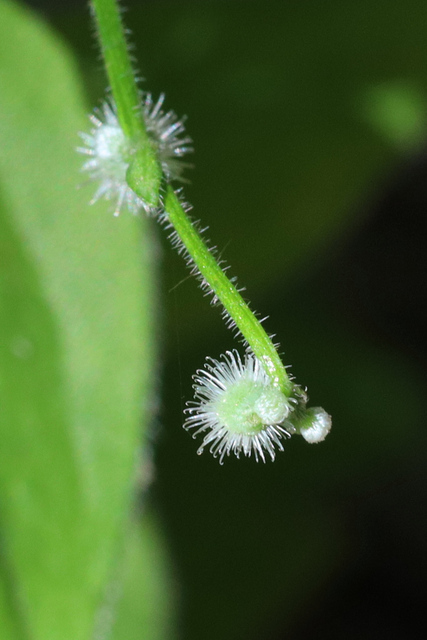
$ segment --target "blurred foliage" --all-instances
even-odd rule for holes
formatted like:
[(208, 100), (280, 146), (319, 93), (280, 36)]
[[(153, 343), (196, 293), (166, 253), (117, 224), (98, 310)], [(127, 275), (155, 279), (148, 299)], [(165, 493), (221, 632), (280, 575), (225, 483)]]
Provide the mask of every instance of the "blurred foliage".
[(413, 87), (398, 80), (387, 83), (376, 85), (367, 89), (366, 94), (361, 101), (361, 107), (366, 111), (366, 118), (379, 132), (384, 134), (392, 142), (406, 150), (418, 145), (420, 141), (424, 139), (426, 131), (426, 105), (424, 97), (417, 87)]
[[(128, 216), (113, 224), (106, 206), (96, 212), (88, 210), (89, 188), (78, 189), (80, 161), (74, 149), (78, 142), (77, 131), (87, 128), (86, 108), (71, 57), (62, 44), (39, 20), (11, 2), (0, 3), (0, 191), (1, 195), (0, 350), (0, 495), (1, 583), (0, 634), (2, 639), (85, 640), (93, 635), (94, 618), (124, 545), (135, 544), (124, 537), (133, 495), (132, 488), (140, 440), (141, 419), (146, 432), (149, 411), (140, 407), (151, 403), (153, 370), (153, 306), (152, 245), (148, 228), (141, 238), (140, 222)], [(153, 546), (152, 534), (147, 527), (143, 537)], [(145, 574), (139, 575), (138, 586), (143, 590)], [(153, 557), (152, 571), (160, 571)], [(153, 613), (161, 618), (161, 609)]]
[[(273, 465), (257, 466), (251, 461), (228, 460), (223, 468), (207, 455), (196, 457), (196, 445), (181, 428), (183, 402), (191, 397), (191, 376), (207, 355), (215, 356), (236, 344), (223, 327), (217, 310), (210, 308), (183, 266), (164, 241), (163, 287), (164, 297), (163, 360), (165, 364), (152, 501), (162, 523), (176, 581), (169, 582), (157, 534), (141, 545), (138, 529), (130, 528), (126, 576), (114, 639), (167, 638), (170, 627), (144, 622), (147, 611), (161, 611), (174, 586), (180, 607), (179, 637), (190, 639), (263, 640), (322, 638), (416, 637), (422, 618), (426, 563), (422, 551), (427, 528), (424, 506), (427, 487), (425, 417), (426, 312), (425, 249), (427, 191), (425, 142), (427, 81), (426, 6), (422, 0), (304, 1), (195, 2), (164, 0), (160, 2), (129, 2), (126, 16), (147, 90), (167, 93), (166, 106), (188, 115), (188, 131), (195, 141), (195, 167), (186, 194), (209, 232), (261, 315), (270, 314), (267, 329), (275, 332), (299, 382), (308, 386), (312, 404), (321, 404), (334, 416), (334, 429), (324, 444), (312, 448), (294, 437)], [(69, 97), (57, 76), (41, 84), (34, 71), (21, 86), (8, 78), (7, 86), (18, 93), (14, 105), (0, 121), (17, 109), (17, 127), (3, 144), (0, 185), (3, 205), (19, 211), (4, 227), (20, 284), (35, 295), (16, 304), (41, 340), (59, 341), (57, 358), (47, 362), (45, 374), (63, 387), (55, 368), (68, 372), (67, 358), (73, 359), (73, 374), (97, 389), (87, 394), (97, 411), (88, 430), (96, 429), (97, 446), (108, 444), (122, 480), (110, 469), (105, 483), (121, 483), (128, 468), (115, 457), (115, 429), (129, 419), (135, 428), (144, 292), (138, 269), (140, 240), (135, 219), (122, 216), (112, 227), (107, 207), (97, 205), (87, 213), (88, 188), (76, 193), (61, 185), (77, 183), (78, 160), (71, 154), (76, 130), (84, 128), (82, 100)], [(43, 3), (47, 17), (74, 50), (90, 104), (103, 97), (104, 79), (86, 8), (81, 4)], [(79, 520), (80, 536), (92, 536), (85, 550), (88, 567), (99, 541), (87, 520)], [(39, 391), (33, 389), (31, 368), (25, 367), (21, 384), (37, 401), (45, 380), (38, 374)], [(112, 518), (117, 507), (100, 481), (105, 468), (99, 461), (99, 496)], [(73, 455), (57, 414), (58, 456)], [(59, 457), (61, 490), (77, 491)], [(52, 429), (40, 429), (36, 445), (50, 448)], [(71, 340), (88, 340), (100, 361), (78, 357), (89, 347)], [(48, 56), (53, 66), (64, 50), (56, 39)], [(158, 567), (156, 586), (139, 582)], [(107, 309), (86, 307), (75, 301), (105, 302)], [(45, 102), (49, 103), (49, 135), (42, 123)], [(2, 509), (2, 538), (12, 534)], [(5, 296), (17, 296), (20, 288), (11, 280)], [(31, 56), (32, 64), (49, 68), (38, 53)], [(130, 375), (119, 387), (120, 363)], [(23, 50), (33, 42), (30, 36), (17, 44)], [(76, 434), (86, 433), (85, 423), (80, 422)], [(60, 561), (67, 563), (75, 546)], [(45, 328), (55, 322), (56, 334)], [(35, 123), (38, 137), (31, 144)]]

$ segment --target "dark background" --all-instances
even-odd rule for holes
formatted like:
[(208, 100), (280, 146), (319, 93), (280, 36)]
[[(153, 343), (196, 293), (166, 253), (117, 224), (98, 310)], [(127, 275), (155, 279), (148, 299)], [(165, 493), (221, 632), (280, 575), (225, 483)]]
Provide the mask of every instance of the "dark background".
[[(227, 460), (222, 468), (209, 455), (195, 456), (197, 445), (181, 428), (183, 405), (191, 396), (191, 376), (208, 355), (214, 357), (237, 344), (221, 323), (219, 311), (210, 307), (165, 239), (161, 269), (164, 317), (162, 343), (164, 377), (153, 504), (161, 515), (175, 569), (181, 614), (180, 626), (182, 639), (265, 640), (322, 638), (351, 640), (424, 638), (427, 517), (425, 507), (427, 494), (425, 393), (427, 345), (426, 326), (427, 149), (426, 145), (427, 83), (427, 8), (424, 1), (369, 0), (197, 2), (165, 1), (129, 2), (126, 16), (147, 90), (167, 93), (167, 107), (188, 115), (188, 131), (196, 143), (195, 166), (185, 193), (210, 233), (261, 316), (270, 315), (265, 327), (276, 334), (298, 381), (308, 387), (312, 403), (324, 406), (333, 416), (333, 430), (323, 445), (311, 446), (294, 437), (273, 464), (257, 465), (253, 460)], [(85, 2), (32, 2), (75, 49), (88, 96), (88, 110), (101, 99), (105, 82)]]

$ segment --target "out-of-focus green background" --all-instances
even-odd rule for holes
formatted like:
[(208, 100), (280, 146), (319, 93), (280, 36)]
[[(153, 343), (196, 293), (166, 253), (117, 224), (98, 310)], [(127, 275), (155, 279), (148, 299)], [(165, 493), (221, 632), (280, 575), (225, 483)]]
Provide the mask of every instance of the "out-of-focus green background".
[[(171, 252), (161, 230), (161, 386), (151, 507), (158, 515), (171, 564), (178, 615), (177, 639), (186, 640), (304, 640), (314, 638), (358, 640), (422, 638), (427, 562), (424, 546), (427, 533), (426, 335), (427, 133), (427, 8), (424, 0), (216, 1), (131, 1), (125, 14), (146, 90), (167, 95), (166, 107), (188, 116), (187, 128), (195, 143), (194, 167), (185, 194), (208, 231), (259, 314), (271, 316), (264, 326), (276, 335), (299, 383), (307, 385), (312, 405), (323, 405), (333, 416), (333, 431), (324, 443), (314, 447), (294, 437), (272, 465), (228, 459), (222, 467), (207, 454), (196, 456), (197, 445), (181, 427), (183, 406), (191, 396), (191, 376), (208, 355), (215, 357), (236, 345), (233, 335), (223, 327), (218, 310), (210, 307), (177, 255)], [(102, 99), (105, 81), (85, 3), (33, 2), (76, 53), (90, 108)], [(128, 633), (132, 640), (144, 640), (144, 629), (135, 627)]]

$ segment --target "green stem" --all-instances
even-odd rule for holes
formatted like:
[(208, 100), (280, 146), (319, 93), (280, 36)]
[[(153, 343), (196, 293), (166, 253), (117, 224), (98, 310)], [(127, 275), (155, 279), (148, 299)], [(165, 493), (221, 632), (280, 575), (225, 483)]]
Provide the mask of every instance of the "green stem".
[(260, 361), (276, 386), (288, 397), (291, 393), (294, 386), (289, 377), (272, 341), (256, 317), (233, 284), (227, 277), (204, 242), (202, 238), (188, 217), (173, 189), (169, 186), (167, 190), (164, 206), (167, 216), (202, 276), (234, 322), (252, 350), (254, 354)]
[(117, 108), (118, 118), (122, 129), (127, 138), (133, 139), (145, 136), (145, 128), (141, 110), (141, 102), (133, 68), (131, 63), (119, 10), (116, 0), (92, 0), (93, 11), (98, 29), (99, 39), (106, 67), (108, 78)]
[(162, 173), (155, 148), (146, 131), (140, 95), (132, 66), (117, 0), (92, 0), (92, 8), (102, 52), (105, 62), (106, 70), (120, 125), (126, 137), (130, 140), (135, 151), (132, 160), (138, 167), (144, 167), (144, 186), (140, 197), (154, 208), (158, 205)]
[[(161, 168), (154, 149), (145, 129), (142, 113), (141, 102), (130, 59), (118, 7), (116, 0), (92, 0), (93, 7), (103, 54), (120, 124), (125, 134), (135, 145), (136, 151), (129, 168), (127, 177), (129, 185), (141, 199), (152, 204), (154, 208), (158, 203), (161, 178)], [(285, 395), (290, 396), (295, 389), (271, 340), (232, 282), (226, 276), (188, 217), (172, 188), (168, 186), (164, 203), (165, 212), (202, 276), (221, 303), (274, 383)]]

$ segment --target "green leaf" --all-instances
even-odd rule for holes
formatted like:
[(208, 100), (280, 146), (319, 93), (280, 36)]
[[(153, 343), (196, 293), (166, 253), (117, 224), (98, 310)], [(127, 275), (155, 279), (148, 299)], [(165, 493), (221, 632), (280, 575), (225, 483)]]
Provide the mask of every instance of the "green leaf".
[(115, 609), (113, 627), (110, 640), (168, 640), (176, 636), (173, 630), (175, 607), (170, 580), (168, 562), (162, 542), (158, 526), (151, 513), (146, 513), (140, 522), (135, 521), (131, 523), (125, 541), (125, 550), (122, 567), (122, 583), (121, 592), (115, 594), (118, 601)]
[(5, 640), (86, 640), (92, 637), (95, 614), (101, 601), (128, 512), (141, 427), (147, 423), (146, 407), (153, 367), (153, 339), (152, 242), (147, 220), (125, 215), (116, 220), (106, 206), (87, 207), (92, 192), (88, 186), (78, 190), (80, 160), (74, 150), (79, 143), (77, 131), (87, 129), (86, 110), (71, 57), (60, 41), (31, 13), (7, 1), (1, 0), (0, 43), (0, 534), (0, 636)]
[(426, 129), (425, 104), (425, 98), (421, 87), (411, 84), (407, 81), (395, 81), (384, 82), (368, 87), (361, 96), (359, 109), (367, 122), (388, 141), (395, 144), (397, 148), (410, 151), (420, 145), (425, 138)]

